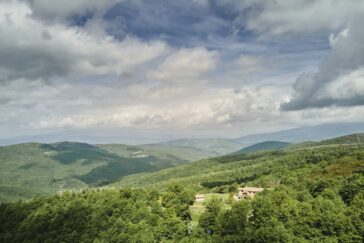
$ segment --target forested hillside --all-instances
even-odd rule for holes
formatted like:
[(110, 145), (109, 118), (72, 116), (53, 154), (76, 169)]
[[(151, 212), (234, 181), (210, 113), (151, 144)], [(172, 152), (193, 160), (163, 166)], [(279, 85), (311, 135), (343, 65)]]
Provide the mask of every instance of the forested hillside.
[[(99, 147), (83, 143), (79, 143), (61, 142), (63, 143), (46, 144), (31, 143), (0, 147), (0, 201), (8, 201), (55, 193), (60, 190), (79, 189), (106, 184), (118, 179), (126, 175), (148, 171), (153, 171), (189, 162), (189, 159), (208, 157), (206, 153), (192, 149), (173, 147), (144, 147), (121, 145), (104, 145)], [(186, 152), (186, 160), (181, 156)]]
[(364, 144), (364, 133), (358, 133), (356, 134), (352, 134), (331, 139), (325, 140), (319, 143), (320, 144), (325, 145), (329, 145), (348, 144), (360, 144), (358, 145)]
[(282, 176), (296, 172), (301, 177), (309, 177), (316, 173), (321, 173), (329, 175), (345, 176), (352, 173), (352, 171), (362, 168), (363, 164), (363, 148), (356, 145), (334, 146), (323, 146), (321, 145), (316, 147), (310, 146), (306, 148), (290, 149), (285, 150), (251, 153), (233, 156), (228, 156), (213, 158), (179, 166), (151, 173), (145, 173), (128, 176), (113, 184), (117, 186), (158, 187), (162, 187), (170, 182), (179, 182), (195, 188), (199, 190), (208, 190), (217, 186), (246, 183), (264, 186), (273, 186), (282, 180)]
[[(356, 145), (334, 146), (319, 146), (304, 149), (264, 152), (216, 158), (179, 166), (148, 174), (130, 176), (116, 184), (124, 187), (137, 186), (144, 189), (125, 189), (108, 188), (66, 193), (46, 198), (38, 198), (22, 202), (0, 205), (0, 242), (61, 242), (206, 242), (363, 242), (364, 235), (364, 148)], [(198, 192), (226, 193), (228, 200), (222, 201), (217, 198), (206, 201), (204, 208), (197, 221), (192, 219), (189, 207), (193, 204), (193, 195)], [(267, 188), (251, 200), (235, 201), (232, 196), (239, 185), (257, 186)]]
[(290, 145), (290, 143), (278, 141), (264, 141), (266, 142), (257, 143), (239, 150), (231, 154), (232, 155), (237, 155), (251, 152), (255, 152), (262, 151), (271, 150), (282, 149)]
[(233, 152), (237, 150), (243, 146), (243, 144), (238, 141), (234, 139), (233, 139), (232, 139), (210, 138), (212, 139), (182, 139), (171, 141), (165, 143), (163, 144), (169, 145), (188, 148), (192, 148), (204, 151), (208, 151), (216, 156), (223, 155)]
[[(47, 145), (41, 144), (31, 144), (7, 147), (6, 152), (1, 152), (1, 161), (12, 161), (12, 167), (7, 163), (2, 163), (12, 169), (8, 175), (2, 172), (2, 184), (8, 178), (21, 184), (14, 183), (6, 188), (7, 192), (18, 191), (29, 197), (53, 193), (54, 195), (0, 205), (0, 242), (362, 242), (364, 237), (364, 146), (357, 143), (344, 142), (348, 139), (338, 138), (328, 141), (290, 146), (282, 150), (254, 152), (207, 159), (157, 171), (126, 176), (114, 183), (100, 188), (90, 188), (106, 175), (116, 177), (140, 164), (149, 170), (153, 164), (144, 160), (147, 152), (116, 145), (97, 147), (85, 144), (64, 143)], [(252, 199), (237, 201), (234, 198), (237, 188), (244, 185), (266, 188)], [(198, 207), (193, 205), (195, 193), (205, 193), (207, 200)], [(24, 163), (25, 158), (32, 158), (38, 163)], [(63, 189), (73, 189), (55, 194), (60, 184)], [(30, 173), (25, 178), (23, 169), (27, 169)], [(8, 198), (9, 194), (2, 194), (3, 198)], [(165, 155), (167, 160), (171, 154)], [(71, 174), (72, 178), (64, 177)]]
[(178, 159), (190, 161), (194, 161), (206, 158), (218, 156), (219, 154), (215, 152), (199, 149), (181, 146), (164, 144), (156, 144), (134, 145), (112, 144), (104, 144), (100, 145), (96, 145), (99, 147), (123, 157), (129, 157), (154, 156), (159, 158), (168, 159), (178, 158)]
[(122, 190), (87, 190), (77, 193), (66, 193), (46, 198), (37, 198), (26, 202), (0, 205), (0, 242), (149, 242), (167, 240), (179, 241), (186, 236), (189, 217), (188, 209), (193, 200), (193, 193), (178, 186), (171, 186), (167, 191), (161, 194), (157, 191), (135, 190), (128, 189)]

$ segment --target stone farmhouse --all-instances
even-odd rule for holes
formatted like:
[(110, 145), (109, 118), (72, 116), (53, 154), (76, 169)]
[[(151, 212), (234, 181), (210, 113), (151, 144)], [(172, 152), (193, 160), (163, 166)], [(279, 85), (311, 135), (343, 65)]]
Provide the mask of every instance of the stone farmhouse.
[(206, 197), (202, 194), (199, 194), (195, 195), (195, 201), (198, 202), (204, 202), (205, 198)]
[(239, 188), (237, 193), (235, 197), (238, 200), (250, 198), (254, 198), (254, 196), (258, 193), (263, 191), (264, 189), (265, 188), (253, 187), (242, 187), (240, 188)]

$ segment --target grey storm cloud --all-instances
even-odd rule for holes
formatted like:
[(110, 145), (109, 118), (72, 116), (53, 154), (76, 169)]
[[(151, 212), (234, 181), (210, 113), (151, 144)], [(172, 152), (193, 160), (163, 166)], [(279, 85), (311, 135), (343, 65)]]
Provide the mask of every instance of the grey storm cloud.
[(364, 105), (364, 33), (362, 30), (362, 22), (358, 19), (351, 24), (348, 30), (345, 30), (340, 34), (337, 37), (330, 53), (319, 66), (319, 70), (315, 73), (306, 73), (299, 76), (293, 86), (294, 92), (292, 99), (288, 102), (281, 105), (281, 110), (300, 110), (308, 108), (316, 108), (332, 106), (347, 106)]
[[(96, 36), (88, 32), (81, 28), (71, 27), (61, 24), (47, 24), (32, 16), (33, 11), (28, 5), (23, 2), (13, 1), (15, 2), (0, 2), (0, 81), (6, 81), (24, 78), (30, 80), (49, 80), (53, 78), (89, 75), (101, 75), (113, 73), (122, 73), (142, 64), (147, 61), (159, 56), (166, 51), (166, 47), (165, 43), (158, 41), (144, 42), (135, 38), (126, 38), (122, 41), (118, 41), (108, 36)], [(130, 56), (134, 57), (132, 60)]]
[(65, 0), (61, 1), (53, 0), (28, 0), (28, 2), (33, 11), (32, 14), (35, 17), (40, 18), (47, 21), (65, 21), (69, 18), (76, 16), (81, 16), (87, 14), (91, 14), (102, 15), (105, 11), (118, 2), (122, 0), (102, 0), (104, 1), (96, 0)]

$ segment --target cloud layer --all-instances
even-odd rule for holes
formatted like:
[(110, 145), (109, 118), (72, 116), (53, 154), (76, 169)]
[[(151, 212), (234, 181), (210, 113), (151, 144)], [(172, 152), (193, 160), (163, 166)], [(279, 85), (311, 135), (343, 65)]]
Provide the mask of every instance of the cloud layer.
[(325, 122), (352, 121), (362, 121), (364, 100), (364, 32), (361, 27), (364, 11), (364, 4), (354, 0), (343, 1), (333, 0), (313, 1), (297, 0), (259, 1), (245, 0), (231, 0), (147, 1), (116, 0), (98, 1), (75, 0), (71, 1), (19, 0), (0, 1), (0, 133), (5, 137), (30, 133), (53, 131), (64, 129), (132, 129), (162, 131), (187, 135), (203, 133), (212, 136), (229, 136)]
[(349, 28), (345, 33), (338, 36), (333, 44), (333, 48), (328, 56), (323, 61), (320, 65), (318, 72), (310, 74), (304, 74), (299, 77), (293, 86), (295, 90), (294, 96), (289, 102), (282, 105), (283, 110), (296, 110), (314, 107), (325, 107), (334, 105), (339, 106), (348, 106), (363, 105), (364, 89), (363, 91), (364, 71), (364, 58), (362, 54), (364, 51), (364, 33), (362, 30), (361, 21), (357, 21), (352, 23)]
[(40, 79), (48, 80), (52, 78), (74, 76), (93, 75), (118, 74), (138, 68), (142, 64), (164, 54), (167, 48), (165, 43), (159, 41), (149, 42), (146, 43), (134, 38), (127, 38), (122, 41), (118, 41), (109, 36), (105, 36), (100, 38), (93, 36), (81, 28), (71, 27), (59, 24), (55, 24), (49, 25), (31, 17), (33, 12), (25, 3), (11, 2), (2, 2), (0, 10), (0, 65), (0, 81), (22, 78), (31, 80)]

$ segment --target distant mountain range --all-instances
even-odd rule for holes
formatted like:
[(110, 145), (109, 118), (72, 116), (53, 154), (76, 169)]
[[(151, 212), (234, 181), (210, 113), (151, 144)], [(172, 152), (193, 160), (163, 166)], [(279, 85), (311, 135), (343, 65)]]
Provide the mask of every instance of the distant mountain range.
[[(323, 174), (328, 177), (344, 176), (349, 176), (353, 173), (362, 173), (363, 169), (363, 160), (357, 159), (357, 156), (363, 156), (364, 134), (353, 134), (316, 142), (312, 142), (292, 144), (280, 149), (280, 153), (275, 153), (275, 151), (263, 151), (268, 149), (269, 150), (276, 145), (288, 145), (283, 143), (269, 141), (256, 144), (246, 149), (252, 152), (241, 152), (224, 156), (206, 159), (154, 172), (137, 174), (126, 176), (120, 180), (113, 183), (112, 186), (121, 187), (139, 187), (162, 188), (167, 186), (171, 183), (180, 183), (188, 187), (192, 187), (200, 191), (207, 191), (215, 187), (234, 184), (245, 184), (245, 183), (261, 185), (267, 183), (276, 183), (277, 176), (282, 176), (282, 171), (287, 170), (286, 165), (290, 164), (298, 167), (303, 166), (296, 162), (303, 159), (311, 163), (304, 170), (304, 177), (308, 167), (313, 171), (309, 174), (317, 176)], [(268, 178), (271, 173), (275, 173), (278, 175)], [(323, 167), (319, 167), (315, 164), (321, 162)], [(301, 167), (298, 173), (294, 176), (301, 174)], [(258, 151), (262, 151), (260, 153), (253, 153)], [(353, 159), (348, 157), (353, 155)], [(324, 160), (330, 160), (329, 163)], [(341, 157), (346, 159), (339, 159)]]
[(160, 142), (160, 138), (157, 138), (151, 135), (149, 136), (141, 131), (135, 134), (131, 132), (99, 131), (89, 132), (91, 131), (67, 131), (48, 134), (16, 137), (4, 139), (0, 139), (0, 146), (30, 142), (47, 143), (51, 143), (65, 141), (71, 141), (82, 142), (92, 144), (143, 144), (147, 143), (154, 144), (160, 144), (193, 148), (210, 153), (212, 152), (216, 155), (220, 155), (230, 153), (247, 146), (266, 141), (278, 141), (296, 143), (306, 141), (318, 141), (348, 134), (364, 132), (364, 122), (358, 123), (332, 123), (315, 126), (310, 126), (291, 129), (268, 133), (253, 134), (236, 138), (217, 138), (191, 139), (185, 138), (176, 140), (172, 139), (167, 142)]
[(269, 133), (254, 134), (232, 139), (213, 138), (211, 139), (183, 139), (171, 141), (165, 143), (177, 146), (187, 147), (220, 153), (220, 155), (232, 153), (240, 149), (242, 149), (258, 143), (269, 141), (278, 141), (288, 143), (297, 143), (307, 141), (319, 141), (354, 133), (360, 133), (364, 132), (364, 123), (332, 123), (328, 124), (324, 124), (316, 126), (311, 126), (292, 129)]
[(278, 141), (266, 141), (264, 142), (258, 143), (244, 148), (237, 151), (231, 154), (232, 155), (237, 155), (246, 153), (262, 151), (271, 150), (282, 149), (290, 145), (291, 143), (284, 142)]
[(355, 133), (360, 133), (364, 132), (364, 122), (358, 123), (334, 123), (324, 124), (316, 126), (311, 126), (292, 129), (269, 133), (256, 134), (245, 136), (235, 139), (237, 141), (243, 144), (250, 145), (261, 142), (266, 141), (281, 141), (295, 143), (306, 141), (319, 141), (332, 138)]
[(223, 155), (231, 152), (241, 148), (243, 145), (242, 143), (233, 139), (212, 138), (210, 139), (182, 139), (166, 142), (162, 144), (164, 144), (181, 147), (185, 147), (199, 149), (197, 150), (207, 151), (216, 155)]

